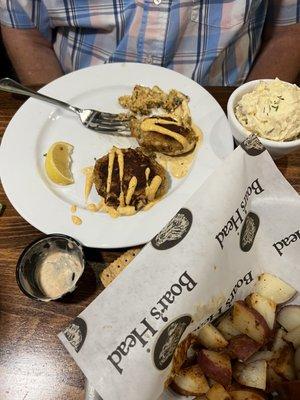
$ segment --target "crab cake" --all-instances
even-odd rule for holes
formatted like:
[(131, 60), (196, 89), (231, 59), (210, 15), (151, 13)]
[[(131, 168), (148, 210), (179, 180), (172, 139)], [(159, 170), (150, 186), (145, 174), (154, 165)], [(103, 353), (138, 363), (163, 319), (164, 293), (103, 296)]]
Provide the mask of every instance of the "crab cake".
[(148, 156), (139, 148), (134, 149), (130, 148), (126, 149), (121, 149), (113, 147), (109, 153), (96, 161), (93, 172), (94, 184), (99, 195), (103, 197), (106, 205), (121, 211), (126, 207), (133, 207), (137, 211), (144, 207), (152, 201), (161, 197), (167, 192), (168, 184), (164, 168), (157, 163), (152, 157)]
[(190, 125), (184, 124), (176, 118), (171, 116), (150, 116), (152, 117), (141, 119), (143, 120), (133, 119), (131, 122), (131, 135), (136, 138), (140, 146), (150, 151), (154, 151), (173, 156), (181, 155), (193, 150), (197, 142), (197, 137)]

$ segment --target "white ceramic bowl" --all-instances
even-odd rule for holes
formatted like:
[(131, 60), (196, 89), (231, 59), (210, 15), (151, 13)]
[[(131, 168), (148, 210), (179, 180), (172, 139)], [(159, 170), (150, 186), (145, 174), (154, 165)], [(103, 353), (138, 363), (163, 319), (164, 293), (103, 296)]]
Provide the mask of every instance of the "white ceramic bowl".
[[(227, 108), (227, 116), (231, 127), (232, 133), (236, 141), (239, 143), (243, 142), (251, 133), (240, 124), (235, 115), (234, 110), (236, 105), (245, 93), (253, 91), (256, 86), (262, 81), (272, 81), (272, 79), (264, 79), (258, 80), (251, 81), (240, 86), (232, 93), (228, 101)], [(290, 153), (300, 148), (300, 139), (284, 142), (275, 141), (259, 137), (259, 139), (269, 152), (273, 158), (278, 158)]]

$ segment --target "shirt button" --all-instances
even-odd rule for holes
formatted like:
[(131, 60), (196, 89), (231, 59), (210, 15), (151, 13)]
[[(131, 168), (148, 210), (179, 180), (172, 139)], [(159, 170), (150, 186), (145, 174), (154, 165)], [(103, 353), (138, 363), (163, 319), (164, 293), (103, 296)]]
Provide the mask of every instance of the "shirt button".
[(156, 5), (160, 5), (162, 1), (163, 0), (153, 0), (153, 3)]
[(146, 63), (151, 64), (153, 63), (153, 57), (150, 55), (148, 55), (145, 60)]
[(196, 22), (200, 21), (199, 20), (199, 9), (197, 9), (196, 7), (192, 9), (191, 17), (191, 21)]

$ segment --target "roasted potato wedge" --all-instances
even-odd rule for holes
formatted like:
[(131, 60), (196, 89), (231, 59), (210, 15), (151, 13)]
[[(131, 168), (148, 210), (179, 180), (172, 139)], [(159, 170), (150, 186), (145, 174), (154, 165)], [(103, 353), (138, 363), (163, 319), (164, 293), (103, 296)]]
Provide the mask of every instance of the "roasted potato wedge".
[(205, 393), (209, 390), (209, 386), (200, 366), (198, 364), (185, 368), (179, 371), (175, 376), (171, 384), (172, 389), (178, 393), (182, 395), (189, 396), (193, 395), (195, 396), (200, 395)]
[(242, 385), (255, 388), (264, 390), (266, 389), (267, 375), (267, 362), (264, 360), (260, 360), (252, 363), (242, 363), (238, 362), (234, 365), (233, 370), (233, 376), (236, 381)]
[(230, 340), (232, 338), (241, 334), (241, 333), (233, 324), (232, 318), (231, 314), (226, 314), (219, 322), (217, 326), (217, 328), (222, 334), (226, 340)]
[(300, 325), (298, 326), (292, 330), (288, 332), (284, 335), (284, 340), (285, 340), (292, 343), (295, 349), (299, 348), (300, 346)]
[(242, 333), (248, 336), (257, 342), (263, 344), (267, 341), (270, 336), (271, 332), (264, 318), (257, 311), (252, 308), (248, 307), (244, 301), (238, 301), (234, 303), (232, 313), (233, 323), (236, 328)]
[(277, 304), (281, 304), (286, 302), (293, 298), (296, 293), (296, 289), (291, 286), (279, 278), (271, 274), (267, 273), (262, 273), (258, 278), (258, 280), (255, 286), (255, 292), (266, 298), (273, 300)]
[(257, 293), (251, 293), (246, 299), (246, 301), (247, 305), (255, 310), (261, 315), (262, 315), (271, 330), (273, 329), (274, 325), (276, 310), (276, 304), (273, 300), (269, 299), (266, 298)]
[(248, 336), (246, 335), (240, 335), (235, 337), (230, 340), (227, 348), (228, 354), (229, 354), (231, 358), (236, 358), (242, 361), (245, 361), (254, 354), (261, 348), (261, 344), (255, 341)]
[(223, 386), (218, 383), (215, 383), (206, 394), (206, 396), (208, 400), (231, 400), (231, 398), (229, 394), (225, 389)]
[(282, 308), (281, 308), (277, 315), (276, 319), (279, 324), (288, 331), (290, 331), (294, 329), (298, 326), (300, 326), (300, 305), (288, 305)]
[(226, 387), (230, 385), (232, 376), (232, 372), (230, 359), (228, 355), (209, 350), (202, 349), (199, 353), (198, 358), (198, 362), (205, 375), (210, 378), (217, 382)]
[(277, 357), (279, 352), (287, 345), (286, 341), (284, 340), (284, 336), (286, 332), (283, 328), (279, 328), (279, 329), (275, 331), (275, 334), (272, 346), (272, 349), (271, 349), (274, 354), (274, 358), (276, 358)]
[(247, 361), (248, 363), (261, 360), (270, 361), (273, 357), (274, 359), (274, 354), (272, 351), (266, 350), (261, 350), (263, 351), (259, 351), (252, 355)]
[(281, 377), (284, 379), (289, 380), (295, 380), (296, 376), (295, 372), (294, 357), (294, 351), (291, 345), (288, 344), (278, 352), (278, 356), (270, 361), (269, 362), (270, 367)]
[(228, 342), (215, 326), (209, 323), (206, 325), (194, 334), (196, 336), (198, 341), (205, 347), (209, 349), (216, 350), (221, 349), (227, 346)]

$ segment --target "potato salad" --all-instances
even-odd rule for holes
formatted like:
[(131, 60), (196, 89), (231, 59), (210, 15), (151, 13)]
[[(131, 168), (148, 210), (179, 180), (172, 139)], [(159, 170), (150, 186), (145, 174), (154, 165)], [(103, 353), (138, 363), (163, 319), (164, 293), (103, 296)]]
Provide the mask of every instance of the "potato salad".
[(254, 133), (260, 137), (276, 141), (289, 141), (294, 140), (300, 137), (300, 88), (294, 85), (283, 82), (276, 78), (275, 80), (265, 81), (261, 81), (254, 90), (244, 95), (237, 104), (235, 108), (235, 114), (238, 120), (250, 133)]

